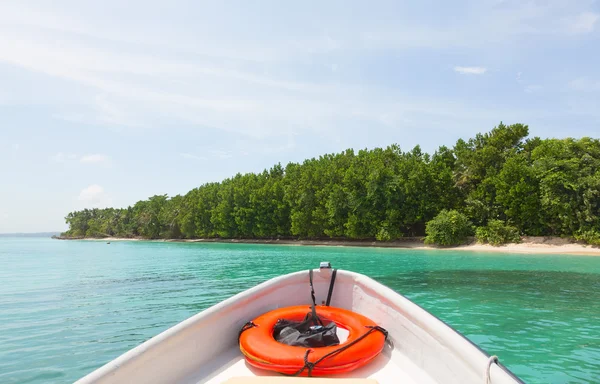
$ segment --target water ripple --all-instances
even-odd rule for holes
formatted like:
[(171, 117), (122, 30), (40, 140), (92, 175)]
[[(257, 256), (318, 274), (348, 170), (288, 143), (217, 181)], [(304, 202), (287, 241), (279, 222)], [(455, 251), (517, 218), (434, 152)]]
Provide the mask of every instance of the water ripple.
[(498, 255), (332, 247), (298, 247), (216, 244), (187, 244), (115, 242), (109, 246), (101, 242), (65, 242), (29, 239), (0, 239), (0, 374), (0, 383), (64, 383), (73, 381), (171, 326), (224, 299), (277, 275), (316, 266), (320, 261), (329, 260), (336, 266), (367, 274), (410, 298), (450, 324), (490, 353), (499, 355), (502, 362), (528, 383), (590, 383), (600, 377), (600, 257)]

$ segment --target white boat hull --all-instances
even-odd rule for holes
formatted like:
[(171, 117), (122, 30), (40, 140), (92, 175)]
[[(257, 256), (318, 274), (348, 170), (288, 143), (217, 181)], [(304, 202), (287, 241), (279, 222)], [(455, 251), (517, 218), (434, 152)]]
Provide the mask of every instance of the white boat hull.
[[(77, 384), (142, 383), (195, 383), (220, 384), (232, 378), (250, 376), (277, 376), (278, 374), (253, 368), (246, 363), (237, 344), (238, 333), (243, 324), (270, 310), (295, 305), (310, 304), (310, 290), (307, 270), (275, 278), (234, 296), (192, 317), (156, 336), (79, 380)], [(489, 356), (453, 329), (408, 299), (366, 276), (351, 272), (338, 270), (330, 306), (344, 308), (366, 316), (387, 330), (392, 343), (371, 363), (348, 374), (332, 376), (336, 378), (371, 378), (381, 384), (394, 383), (444, 383), (451, 384), (484, 383), (499, 384), (520, 383), (518, 379), (501, 365), (489, 364)], [(324, 303), (329, 289), (331, 269), (314, 270), (314, 282), (317, 304)]]

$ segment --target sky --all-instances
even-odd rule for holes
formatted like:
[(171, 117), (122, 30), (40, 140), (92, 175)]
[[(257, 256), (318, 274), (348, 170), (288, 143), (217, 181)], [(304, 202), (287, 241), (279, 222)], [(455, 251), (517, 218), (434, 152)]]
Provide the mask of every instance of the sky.
[(87, 207), (125, 207), (155, 194), (180, 195), (204, 183), (221, 180), (239, 173), (258, 172), (277, 163), (299, 162), (322, 154), (399, 144), (404, 151), (419, 145), (428, 152), (490, 130), (500, 122), (528, 124), (533, 137), (600, 137), (600, 3), (588, 0), (364, 1), (162, 1), (0, 0), (0, 232), (64, 231), (66, 213)]

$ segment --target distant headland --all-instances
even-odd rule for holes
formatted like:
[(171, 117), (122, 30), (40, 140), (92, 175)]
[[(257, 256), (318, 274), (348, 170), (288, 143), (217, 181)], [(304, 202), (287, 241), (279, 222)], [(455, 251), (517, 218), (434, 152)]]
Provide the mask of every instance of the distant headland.
[[(533, 248), (525, 243), (527, 238), (557, 239), (571, 242), (571, 246), (600, 246), (600, 140), (593, 138), (550, 138), (528, 137), (529, 129), (524, 124), (501, 125), (467, 140), (459, 139), (453, 147), (440, 146), (433, 154), (424, 153), (419, 146), (404, 152), (398, 145), (357, 151), (351, 149), (335, 154), (328, 154), (299, 163), (278, 164), (260, 173), (238, 174), (222, 181), (204, 184), (181, 196), (156, 195), (126, 208), (86, 209), (69, 213), (65, 219), (69, 228), (62, 236), (68, 238), (137, 238), (153, 240), (255, 242), (267, 243), (279, 238), (279, 242), (333, 244), (390, 246), (394, 244), (406, 247), (412, 238), (422, 238), (420, 246), (468, 246), (469, 238), (475, 238), (480, 245), (498, 246), (520, 243), (519, 249)], [(547, 250), (557, 248), (545, 241), (538, 245)]]
[(24, 232), (19, 232), (15, 233), (0, 233), (0, 237), (46, 237), (50, 238), (60, 236), (61, 232), (34, 232), (30, 233)]

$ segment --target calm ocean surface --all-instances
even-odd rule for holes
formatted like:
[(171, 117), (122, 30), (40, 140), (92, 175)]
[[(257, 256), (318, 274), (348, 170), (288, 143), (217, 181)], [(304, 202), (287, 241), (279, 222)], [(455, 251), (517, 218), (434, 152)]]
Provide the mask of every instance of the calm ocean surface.
[(498, 355), (500, 360), (527, 383), (600, 383), (600, 257), (545, 255), (484, 254), (467, 252), (378, 249), (334, 247), (295, 247), (291, 246), (125, 242), (112, 243), (23, 238), (0, 238), (0, 383), (67, 383), (75, 380), (162, 331), (222, 300), (276, 275), (316, 267), (320, 261), (328, 260), (336, 267), (366, 274), (407, 296), (460, 331), (489, 353)]

